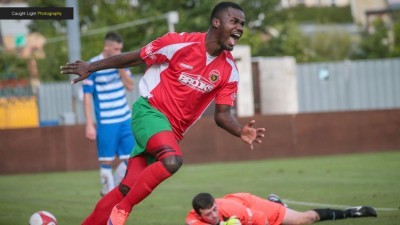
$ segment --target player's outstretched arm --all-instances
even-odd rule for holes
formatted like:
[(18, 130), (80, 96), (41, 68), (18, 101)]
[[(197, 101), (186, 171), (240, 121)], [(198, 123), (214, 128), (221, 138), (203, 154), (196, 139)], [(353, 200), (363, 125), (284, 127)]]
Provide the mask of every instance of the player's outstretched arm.
[(252, 150), (253, 148), (253, 143), (262, 143), (262, 138), (264, 138), (265, 128), (254, 128), (255, 120), (253, 120), (251, 121), (242, 127), (240, 137), (244, 142), (249, 144), (251, 148)]
[(265, 128), (254, 128), (255, 121), (253, 120), (243, 126), (238, 122), (237, 118), (233, 114), (231, 110), (232, 108), (231, 106), (227, 105), (216, 104), (214, 115), (214, 118), (217, 125), (231, 133), (231, 134), (241, 138), (241, 140), (250, 145), (250, 148), (253, 149), (253, 143), (261, 143), (265, 132)]
[(87, 78), (92, 73), (90, 72), (89, 71), (90, 63), (78, 60), (72, 63), (68, 63), (64, 66), (60, 66), (60, 70), (61, 74), (75, 74), (79, 76), (78, 78), (72, 80), (71, 83), (74, 84), (78, 82)]
[(59, 67), (62, 74), (74, 74), (78, 75), (78, 78), (72, 80), (73, 85), (74, 84), (87, 78), (93, 72), (105, 69), (114, 68), (123, 68), (131, 66), (135, 66), (144, 63), (140, 57), (140, 50), (131, 52), (123, 53), (107, 58), (97, 61), (90, 63), (78, 60), (72, 63), (68, 63), (64, 66)]

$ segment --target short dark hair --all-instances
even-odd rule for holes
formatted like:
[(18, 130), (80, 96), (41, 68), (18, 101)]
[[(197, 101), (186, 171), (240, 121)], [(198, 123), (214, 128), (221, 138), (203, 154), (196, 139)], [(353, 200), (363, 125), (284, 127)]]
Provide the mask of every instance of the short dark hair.
[(195, 211), (199, 216), (200, 214), (200, 209), (208, 209), (212, 207), (215, 201), (215, 200), (211, 194), (207, 193), (199, 193), (193, 198), (192, 202), (192, 206)]
[(121, 36), (116, 32), (110, 31), (112, 32), (108, 32), (105, 36), (104, 41), (111, 41), (119, 43), (122, 43), (123, 41)]
[(211, 13), (210, 19), (210, 23), (211, 23), (213, 18), (216, 18), (218, 14), (222, 11), (227, 9), (228, 8), (232, 8), (237, 9), (243, 12), (245, 12), (244, 11), (241, 6), (235, 3), (231, 2), (219, 2), (214, 8)]

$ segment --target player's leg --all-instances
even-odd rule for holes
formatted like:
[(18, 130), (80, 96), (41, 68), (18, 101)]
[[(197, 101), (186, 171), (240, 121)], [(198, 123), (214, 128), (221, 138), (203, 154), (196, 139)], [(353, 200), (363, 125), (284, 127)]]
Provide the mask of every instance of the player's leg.
[(118, 148), (116, 153), (121, 161), (115, 170), (114, 175), (114, 182), (115, 186), (118, 186), (120, 182), (123, 178), (125, 175), (129, 158), (132, 151), (134, 147), (136, 142), (132, 133), (132, 130), (130, 126), (130, 120), (128, 120), (122, 123), (121, 123), (119, 135), (119, 141)]
[[(179, 146), (170, 124), (166, 116), (149, 104), (147, 99), (139, 98), (134, 104), (132, 110), (133, 113), (131, 123), (133, 133), (137, 142), (132, 152), (133, 157), (144, 154), (152, 157), (158, 160), (147, 167), (139, 174), (137, 180), (132, 184), (125, 183), (126, 177), (121, 182), (121, 184), (127, 184), (132, 191), (129, 191), (123, 200), (113, 208), (109, 218), (109, 223), (116, 225), (123, 225), (125, 222), (134, 205), (140, 202), (145, 198), (164, 180), (171, 176), (180, 166), (182, 162)], [(129, 177), (131, 172), (129, 165), (126, 176)]]
[(334, 220), (350, 218), (367, 217), (377, 217), (377, 214), (375, 209), (371, 207), (367, 206), (358, 206), (356, 207), (351, 207), (344, 210), (336, 209), (328, 209), (330, 208), (322, 209), (313, 209), (315, 210), (312, 210), (317, 212), (320, 218), (320, 221), (329, 220)]
[(114, 184), (114, 178), (113, 174), (112, 161), (100, 161), (100, 179), (102, 186), (102, 188), (100, 192), (100, 195), (103, 196), (113, 189), (115, 185)]
[(107, 220), (112, 209), (120, 200), (124, 197), (118, 189), (116, 186), (114, 189), (109, 192), (98, 201), (94, 209), (91, 213), (82, 223), (82, 225), (103, 225), (107, 223)]
[(103, 125), (99, 124), (97, 128), (97, 138), (98, 158), (100, 162), (100, 177), (102, 185), (101, 195), (104, 195), (115, 187), (114, 181), (113, 170), (113, 161), (115, 158), (115, 152), (118, 145), (118, 125), (112, 124), (114, 125)]
[(82, 224), (85, 225), (102, 225), (107, 224), (107, 221), (114, 206), (118, 204), (130, 190), (129, 186), (131, 186), (136, 180), (138, 176), (142, 170), (148, 166), (147, 161), (145, 157), (141, 155), (142, 156), (133, 157), (129, 159), (127, 171), (129, 171), (121, 182), (119, 186), (115, 188), (100, 199), (92, 213), (88, 216)]
[(248, 202), (246, 203), (250, 206), (249, 207), (253, 212), (263, 212), (263, 216), (256, 216), (256, 213), (255, 213), (254, 220), (255, 220), (257, 224), (264, 224), (266, 219), (268, 220), (268, 224), (281, 224), (285, 215), (287, 209), (283, 204), (271, 201), (249, 193), (238, 193), (232, 195), (239, 198), (244, 202)]
[(282, 224), (285, 225), (294, 225), (307, 224), (311, 224), (319, 221), (319, 216), (316, 211), (312, 210), (307, 211), (305, 212), (301, 212), (288, 208), (286, 208), (286, 212), (283, 219)]
[(118, 186), (125, 175), (126, 173), (128, 161), (126, 160), (127, 159), (123, 160), (119, 163), (114, 172), (114, 182), (115, 186)]
[(311, 224), (320, 221), (333, 220), (337, 220), (349, 218), (366, 217), (377, 217), (376, 211), (372, 207), (364, 206), (360, 206), (358, 207), (352, 207), (344, 210), (336, 209), (328, 209), (330, 208), (322, 209), (315, 209), (304, 212), (299, 212), (291, 209), (287, 209), (284, 219), (282, 223), (283, 225), (288, 224), (292, 225), (301, 224)]
[[(145, 198), (162, 182), (169, 177), (179, 169), (182, 163), (181, 152), (178, 144), (172, 131), (163, 131), (153, 135), (148, 141), (146, 147), (146, 154), (150, 154), (156, 158), (157, 160), (142, 171), (137, 180), (131, 187), (133, 191), (128, 193), (118, 206), (118, 208), (130, 212), (133, 206), (139, 203)], [(132, 171), (128, 171), (129, 174)]]

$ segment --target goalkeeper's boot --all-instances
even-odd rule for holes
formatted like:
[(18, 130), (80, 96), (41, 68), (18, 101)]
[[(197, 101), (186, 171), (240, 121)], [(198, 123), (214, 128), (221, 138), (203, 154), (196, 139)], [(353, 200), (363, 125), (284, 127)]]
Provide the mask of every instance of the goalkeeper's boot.
[(124, 225), (129, 215), (129, 213), (121, 209), (118, 209), (115, 205), (111, 212), (110, 216), (108, 220), (107, 225)]
[(288, 205), (281, 200), (280, 197), (274, 194), (270, 194), (267, 198), (267, 200), (283, 205), (284, 207), (288, 207)]
[(359, 206), (355, 207), (351, 207), (344, 210), (346, 214), (346, 216), (351, 218), (360, 217), (377, 217), (377, 213), (375, 209), (371, 207), (367, 206)]

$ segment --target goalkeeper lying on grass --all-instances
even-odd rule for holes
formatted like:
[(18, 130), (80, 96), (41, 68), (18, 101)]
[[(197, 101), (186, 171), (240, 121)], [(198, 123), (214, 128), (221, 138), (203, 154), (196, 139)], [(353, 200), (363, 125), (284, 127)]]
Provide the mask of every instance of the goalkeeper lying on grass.
[(247, 193), (235, 193), (226, 195), (222, 198), (215, 199), (208, 193), (200, 193), (193, 198), (192, 203), (193, 209), (188, 214), (186, 218), (186, 225), (273, 225), (291, 225), (310, 224), (326, 220), (335, 220), (362, 217), (377, 217), (376, 211), (372, 207), (366, 206), (352, 207), (344, 210), (334, 209), (315, 209), (304, 212), (300, 212), (289, 208), (275, 195), (271, 195), (266, 199)]

